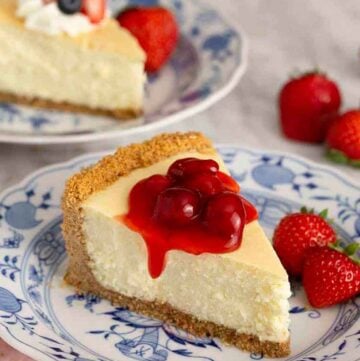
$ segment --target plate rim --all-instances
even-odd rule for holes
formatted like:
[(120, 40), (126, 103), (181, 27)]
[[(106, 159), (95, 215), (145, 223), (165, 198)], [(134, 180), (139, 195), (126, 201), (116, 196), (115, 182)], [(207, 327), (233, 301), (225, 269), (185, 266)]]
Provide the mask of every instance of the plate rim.
[[(242, 146), (235, 143), (215, 143), (214, 145), (216, 149), (227, 148), (236, 148), (236, 149), (259, 154), (269, 154), (277, 156), (280, 155), (292, 160), (307, 164), (309, 166), (328, 173), (335, 176), (342, 181), (346, 181), (346, 184), (360, 191), (360, 185), (352, 177), (330, 165), (326, 165), (320, 164), (306, 157), (289, 152), (279, 151), (261, 148)], [(64, 168), (68, 168), (70, 165), (75, 166), (76, 164), (93, 158), (94, 160), (114, 152), (114, 149), (111, 150), (86, 153), (72, 158), (66, 161), (54, 163), (43, 167), (41, 167), (30, 173), (12, 186), (8, 187), (0, 192), (0, 199), (4, 198), (5, 196), (26, 184), (30, 182), (35, 178), (52, 170)], [(50, 361), (49, 357), (45, 355), (40, 351), (25, 344), (10, 335), (6, 330), (7, 329), (0, 327), (0, 338), (12, 347), (25, 355), (38, 361)]]
[(240, 60), (227, 82), (206, 98), (195, 105), (167, 116), (161, 117), (159, 121), (130, 128), (95, 132), (89, 134), (59, 135), (52, 135), (48, 134), (40, 135), (31, 134), (27, 135), (23, 135), (9, 132), (3, 133), (0, 132), (0, 143), (7, 144), (32, 145), (48, 145), (71, 144), (79, 144), (89, 142), (101, 142), (105, 140), (113, 140), (117, 138), (131, 136), (137, 134), (141, 134), (157, 130), (164, 127), (173, 125), (183, 120), (200, 113), (218, 102), (231, 92), (236, 86), (245, 73), (248, 66), (249, 46), (248, 38), (242, 26), (237, 24), (231, 19), (223, 16), (222, 11), (212, 5), (208, 6), (217, 13), (225, 23), (235, 31), (239, 39), (241, 50), (241, 55)]

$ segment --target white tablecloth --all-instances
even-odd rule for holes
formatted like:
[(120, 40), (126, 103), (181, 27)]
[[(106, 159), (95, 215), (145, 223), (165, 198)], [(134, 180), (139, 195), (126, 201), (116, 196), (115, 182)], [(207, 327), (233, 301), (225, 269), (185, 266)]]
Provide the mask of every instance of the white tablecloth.
[[(206, 111), (171, 127), (164, 128), (165, 131), (200, 129), (216, 142), (230, 142), (245, 146), (290, 152), (307, 157), (319, 163), (330, 164), (323, 156), (323, 146), (302, 144), (288, 141), (279, 134), (276, 99), (280, 86), (295, 69), (308, 70), (318, 66), (339, 82), (344, 98), (344, 108), (360, 106), (360, 60), (358, 55), (360, 46), (360, 2), (356, 0), (306, 0), (301, 1), (279, 0), (207, 0), (215, 6), (236, 26), (241, 26), (247, 34), (250, 46), (249, 65), (245, 75), (239, 84), (230, 95)], [(36, 146), (0, 145), (0, 191), (12, 185), (37, 168), (56, 162), (64, 161), (78, 155), (93, 151), (111, 149), (118, 145), (145, 138), (155, 134), (148, 133), (114, 142), (69, 146)], [(360, 170), (340, 166), (336, 167), (360, 183)], [(0, 351), (0, 361), (4, 359)]]

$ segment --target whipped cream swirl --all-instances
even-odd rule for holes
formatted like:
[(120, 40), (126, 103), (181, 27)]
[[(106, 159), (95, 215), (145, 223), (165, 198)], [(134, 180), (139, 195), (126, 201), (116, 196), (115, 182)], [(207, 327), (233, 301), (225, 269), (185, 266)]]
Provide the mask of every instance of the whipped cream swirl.
[(81, 33), (88, 32), (94, 29), (94, 28), (100, 24), (93, 25), (87, 16), (81, 13), (77, 13), (72, 15), (67, 15), (61, 12), (56, 2), (51, 2), (46, 4), (41, 0), (18, 0), (17, 16), (24, 18), (25, 26), (30, 29), (40, 31), (52, 35), (66, 34), (70, 36), (75, 36)]

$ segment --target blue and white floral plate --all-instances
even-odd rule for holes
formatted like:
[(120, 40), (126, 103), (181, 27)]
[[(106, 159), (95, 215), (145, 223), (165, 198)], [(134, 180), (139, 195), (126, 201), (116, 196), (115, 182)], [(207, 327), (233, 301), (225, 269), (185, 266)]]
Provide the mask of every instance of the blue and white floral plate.
[(145, 4), (152, 5), (159, 3), (169, 8), (176, 14), (182, 35), (176, 51), (168, 65), (156, 76), (150, 77), (146, 91), (144, 117), (137, 119), (123, 122), (109, 118), (45, 110), (35, 110), (31, 108), (12, 104), (0, 103), (0, 142), (31, 144), (73, 143), (117, 138), (164, 126), (183, 119), (203, 110), (229, 93), (239, 80), (246, 68), (247, 49), (244, 35), (239, 33), (223, 19), (219, 13), (207, 5), (205, 0), (108, 0), (114, 14), (127, 5)]
[[(61, 360), (82, 361), (121, 361), (126, 360), (161, 361), (201, 360), (205, 361), (220, 360), (233, 361), (261, 359), (262, 355), (245, 353), (221, 344), (217, 339), (198, 338), (158, 321), (112, 306), (106, 301), (93, 296), (78, 296), (73, 289), (62, 282), (67, 260), (60, 228), (62, 219), (60, 207), (60, 200), (65, 181), (71, 174), (99, 159), (100, 154), (92, 154), (39, 170), (17, 185), (0, 194), (0, 337), (19, 350), (39, 361)], [(360, 187), (341, 174), (294, 156), (244, 149), (234, 146), (220, 146), (219, 150), (232, 174), (241, 183), (244, 194), (258, 207), (261, 223), (270, 237), (280, 217), (305, 205), (321, 210), (327, 207), (340, 235), (346, 243), (360, 241)], [(294, 282), (291, 303), (291, 321), (292, 353), (287, 361), (353, 361), (360, 360), (360, 297), (339, 306), (321, 310), (312, 309), (307, 302), (300, 284)]]

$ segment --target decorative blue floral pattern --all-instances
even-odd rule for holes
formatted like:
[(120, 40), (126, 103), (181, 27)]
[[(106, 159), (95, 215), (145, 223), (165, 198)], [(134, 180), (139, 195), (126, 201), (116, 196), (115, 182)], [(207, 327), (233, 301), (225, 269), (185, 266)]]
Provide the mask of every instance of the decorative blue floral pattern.
[[(130, 358), (144, 361), (149, 360), (164, 361), (168, 360), (169, 353), (202, 360), (213, 360), (208, 357), (203, 357), (185, 346), (189, 345), (203, 349), (207, 347), (214, 347), (221, 350), (214, 340), (203, 338), (197, 338), (173, 327), (165, 324), (159, 321), (138, 315), (123, 308), (116, 308), (115, 310), (104, 313), (110, 316), (113, 321), (118, 323), (110, 325), (107, 330), (95, 330), (89, 331), (91, 334), (100, 335), (106, 340), (114, 337), (118, 342), (114, 345), (121, 353)], [(126, 324), (126, 329), (121, 325)]]
[(62, 238), (60, 224), (58, 221), (49, 229), (39, 236), (33, 248), (34, 262), (29, 264), (29, 272), (28, 277), (29, 283), (27, 290), (29, 296), (35, 304), (42, 305), (42, 297), (39, 288), (43, 283), (45, 278), (45, 268), (53, 265), (64, 255), (65, 251), (64, 243)]
[(301, 198), (301, 189), (306, 188), (312, 190), (316, 189), (319, 186), (311, 180), (314, 176), (313, 172), (307, 171), (296, 175), (290, 168), (283, 164), (284, 158), (282, 157), (276, 157), (262, 156), (259, 160), (259, 165), (253, 168), (252, 173), (252, 177), (258, 184), (266, 188), (274, 189), (278, 186), (283, 185), (291, 186), (292, 189), (298, 192)]
[(50, 200), (51, 202), (51, 192), (47, 191), (41, 195), (41, 200), (38, 204), (34, 204), (31, 199), (35, 196), (35, 192), (34, 187), (30, 189), (25, 191), (24, 196), (25, 200), (21, 200), (11, 204), (0, 203), (0, 207), (4, 209), (4, 215), (0, 214), (0, 219), (4, 219), (9, 225), (15, 229), (19, 229), (21, 230), (34, 228), (43, 221), (36, 219), (37, 210), (41, 209), (45, 210), (51, 207)]
[(21, 107), (14, 104), (0, 103), (0, 127), (5, 125), (5, 129), (10, 125), (18, 126), (22, 124), (26, 125), (30, 125), (34, 132), (38, 132), (40, 130), (46, 125), (50, 125), (54, 122), (48, 117), (39, 112), (38, 114), (33, 115), (29, 115), (23, 112)]
[[(64, 285), (62, 278), (66, 265), (64, 244), (61, 234), (61, 216), (59, 206), (64, 180), (75, 171), (95, 161), (99, 155), (78, 159), (40, 171), (16, 187), (3, 193), (0, 198), (2, 220), (0, 226), (0, 336), (19, 345), (27, 345), (34, 358), (44, 360), (101, 361), (123, 360), (170, 361), (187, 359), (212, 360), (230, 360), (262, 359), (262, 355), (244, 353), (222, 345), (215, 340), (195, 337), (159, 321), (142, 316), (122, 308), (115, 308), (96, 296), (75, 294), (74, 290)], [(319, 210), (327, 207), (340, 235), (346, 243), (353, 242), (359, 239), (359, 187), (326, 168), (322, 168), (295, 157), (240, 149), (235, 147), (221, 147), (220, 152), (234, 177), (241, 183), (244, 195), (256, 205), (262, 225), (269, 236), (279, 219), (287, 213), (306, 205)], [(298, 282), (292, 281), (293, 295), (290, 300), (292, 324), (292, 342), (297, 352), (289, 357), (287, 361), (352, 361), (360, 346), (360, 297), (356, 298), (342, 305), (328, 309), (314, 310), (307, 304), (303, 289)], [(302, 337), (304, 330), (309, 334), (308, 342)]]
[[(230, 43), (235, 36), (236, 38), (236, 33), (231, 30), (226, 31), (226, 32), (210, 36), (204, 42), (202, 46), (203, 49), (210, 52), (210, 55), (213, 60), (223, 61), (227, 59), (227, 57), (231, 56), (232, 54)], [(199, 27), (196, 36), (198, 36), (200, 32)]]
[(0, 316), (1, 321), (4, 325), (9, 326), (19, 325), (22, 329), (27, 331), (32, 335), (34, 328), (37, 324), (37, 323), (33, 316), (29, 316), (25, 317), (20, 315), (24, 301), (15, 297), (11, 292), (4, 288), (0, 286), (0, 310), (2, 313)]
[(352, 222), (353, 226), (353, 232), (351, 238), (355, 241), (360, 241), (360, 198), (352, 200), (348, 197), (344, 197), (340, 195), (332, 196), (326, 196), (322, 195), (320, 196), (314, 196), (313, 199), (329, 202), (336, 202), (339, 209), (337, 216), (342, 223)]
[(21, 271), (17, 264), (18, 262), (18, 258), (17, 256), (9, 257), (7, 254), (0, 263), (0, 273), (2, 276), (10, 278), (13, 281), (15, 281), (16, 274)]
[(90, 294), (82, 295), (84, 294), (73, 294), (66, 297), (66, 303), (71, 307), (75, 301), (80, 301), (85, 303), (84, 307), (90, 311), (90, 312), (94, 312), (94, 307), (95, 305), (100, 303), (101, 299), (97, 296)]
[(167, 66), (155, 76), (150, 77), (145, 96), (145, 111), (143, 117), (123, 124), (113, 119), (91, 116), (74, 114), (43, 110), (37, 110), (11, 104), (0, 103), (0, 130), (4, 140), (32, 142), (46, 141), (51, 137), (51, 142), (62, 142), (67, 138), (82, 140), (89, 139), (97, 139), (98, 133), (105, 133), (110, 138), (114, 132), (118, 134), (127, 134), (162, 124), (167, 124), (172, 121), (179, 120), (189, 115), (190, 108), (193, 114), (202, 109), (207, 101), (207, 105), (224, 95), (236, 82), (245, 69), (246, 55), (242, 37), (230, 26), (221, 17), (217, 12), (210, 8), (204, 0), (110, 0), (109, 5), (115, 15), (127, 6), (160, 4), (170, 8), (176, 16), (181, 30), (181, 38), (174, 55)]
[(9, 230), (11, 233), (11, 235), (7, 236), (5, 236), (0, 244), (0, 248), (5, 248), (12, 249), (17, 248), (19, 247), (21, 242), (24, 240), (24, 236), (22, 234), (15, 230), (11, 228)]

